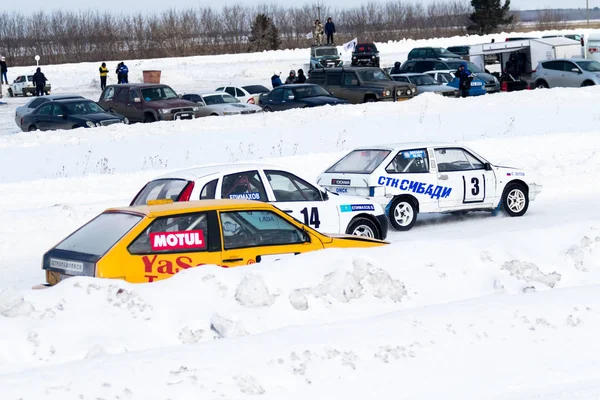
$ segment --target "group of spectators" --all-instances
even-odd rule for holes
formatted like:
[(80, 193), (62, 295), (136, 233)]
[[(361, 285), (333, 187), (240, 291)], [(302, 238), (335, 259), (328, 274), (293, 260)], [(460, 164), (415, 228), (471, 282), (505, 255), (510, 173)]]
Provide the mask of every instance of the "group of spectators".
[(326, 36), (327, 44), (334, 45), (334, 33), (336, 33), (335, 25), (333, 22), (331, 17), (328, 18), (324, 28), (319, 19), (316, 19), (313, 26), (313, 30), (312, 34), (316, 45), (321, 45), (323, 40), (323, 34), (327, 35)]
[(298, 74), (292, 69), (289, 74), (284, 83), (283, 84), (280, 78), (280, 73), (275, 71), (271, 78), (271, 82), (274, 89), (275, 88), (284, 84), (301, 84), (306, 82), (306, 77), (304, 73), (303, 69), (298, 69)]
[[(124, 83), (128, 83), (128, 67), (123, 63), (125, 62), (120, 62), (117, 67), (116, 72), (117, 76), (117, 80), (119, 84)], [(106, 83), (109, 70), (108, 69), (104, 61), (99, 68), (100, 80), (101, 87), (102, 91), (106, 86)]]

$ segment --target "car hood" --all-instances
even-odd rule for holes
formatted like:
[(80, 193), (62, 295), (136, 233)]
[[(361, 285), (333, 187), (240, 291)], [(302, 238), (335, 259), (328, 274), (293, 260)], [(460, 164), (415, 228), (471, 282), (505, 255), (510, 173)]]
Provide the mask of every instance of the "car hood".
[(407, 86), (411, 86), (411, 84), (405, 82), (391, 81), (368, 81), (364, 82), (365, 86), (372, 86), (384, 88), (389, 88), (397, 86), (401, 86), (403, 87)]
[(91, 114), (77, 115), (72, 115), (68, 116), (70, 119), (75, 120), (89, 121), (98, 122), (106, 120), (115, 120), (113, 119), (123, 120), (122, 116), (112, 113), (95, 113)]
[(333, 104), (346, 104), (349, 102), (348, 101), (336, 97), (328, 96), (318, 96), (314, 97), (310, 97), (299, 99), (299, 101), (308, 104), (312, 105)]
[(258, 110), (262, 108), (254, 105), (249, 104), (237, 103), (225, 103), (223, 104), (218, 104), (210, 105), (203, 107), (212, 110), (232, 112), (240, 112), (250, 110)]
[(146, 102), (144, 103), (152, 107), (161, 108), (175, 108), (184, 107), (188, 108), (197, 106), (197, 104), (193, 102), (181, 99), (170, 99), (166, 100), (158, 100)]
[(417, 86), (418, 90), (419, 93), (428, 92), (453, 92), (457, 89), (448, 86), (446, 85), (423, 85), (421, 86)]
[(495, 78), (493, 75), (483, 72), (479, 73), (473, 73), (474, 76), (482, 80), (487, 83), (496, 83)]

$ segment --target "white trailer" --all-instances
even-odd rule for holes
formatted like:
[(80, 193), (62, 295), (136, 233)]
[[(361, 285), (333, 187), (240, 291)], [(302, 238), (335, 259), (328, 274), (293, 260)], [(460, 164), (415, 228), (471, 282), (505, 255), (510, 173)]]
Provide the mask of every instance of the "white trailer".
[(586, 58), (588, 58), (600, 62), (600, 34), (590, 34), (586, 39), (587, 45)]

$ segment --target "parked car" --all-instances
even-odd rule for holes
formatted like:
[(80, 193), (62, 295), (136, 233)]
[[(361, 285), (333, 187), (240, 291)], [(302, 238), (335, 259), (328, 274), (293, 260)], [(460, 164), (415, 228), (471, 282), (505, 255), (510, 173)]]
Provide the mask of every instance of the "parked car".
[(22, 131), (50, 130), (65, 129), (88, 128), (111, 125), (117, 123), (128, 123), (128, 120), (122, 116), (114, 113), (109, 113), (92, 100), (86, 99), (63, 99), (61, 100), (53, 100), (43, 104), (30, 113), (21, 118), (20, 126)]
[(311, 45), (310, 62), (310, 70), (321, 68), (339, 67), (343, 66), (343, 60), (341, 60), (340, 55), (335, 45)]
[(343, 195), (345, 188), (338, 188), (335, 192), (330, 193), (292, 173), (275, 166), (263, 164), (237, 164), (230, 164), (194, 168), (170, 173), (152, 180), (145, 185), (131, 202), (131, 206), (146, 204), (149, 201), (168, 199), (175, 201), (222, 199), (241, 199), (256, 200), (271, 203), (305, 224), (321, 232), (359, 235), (381, 239), (385, 239), (388, 228), (385, 215), (380, 205), (367, 200)]
[(436, 70), (434, 71), (425, 71), (424, 73), (429, 75), (432, 77), (440, 84), (446, 85), (451, 82), (455, 79), (455, 75), (453, 74), (457, 71), (451, 70)]
[(531, 78), (537, 88), (570, 87), (574, 87), (591, 86), (600, 84), (600, 64), (598, 61), (582, 59), (556, 59), (552, 60), (539, 62), (536, 68), (532, 72)]
[[(25, 96), (30, 94), (34, 96), (36, 88), (33, 80), (33, 75), (21, 75), (16, 78), (7, 90), (9, 97), (15, 97), (20, 95)], [(47, 81), (44, 87), (44, 94), (49, 95), (51, 91), (51, 83)]]
[(415, 48), (410, 51), (407, 58), (408, 60), (417, 59), (438, 59), (442, 60), (455, 59), (461, 59), (461, 55), (455, 54), (444, 48), (438, 47), (423, 47), (419, 48)]
[(434, 78), (427, 74), (411, 73), (405, 74), (395, 74), (390, 76), (396, 81), (410, 83), (416, 85), (419, 95), (428, 92), (442, 95), (448, 97), (457, 97), (460, 92), (456, 89), (447, 85), (438, 83)]
[(258, 112), (262, 112), (262, 108), (257, 105), (244, 103), (228, 94), (223, 92), (215, 92), (217, 93), (197, 94), (186, 94), (182, 96), (182, 99), (193, 102), (200, 106), (197, 116), (203, 117), (208, 116), (223, 116), (230, 115), (253, 114)]
[(401, 101), (410, 99), (417, 93), (417, 89), (415, 85), (400, 82), (396, 82), (387, 74), (379, 68), (373, 67), (346, 67), (342, 68), (330, 68), (312, 71), (307, 82), (318, 85), (326, 89), (332, 95), (344, 99), (353, 104), (381, 101)]
[(358, 43), (354, 48), (351, 58), (351, 66), (367, 66), (380, 67), (380, 58), (378, 49), (374, 43)]
[(487, 93), (496, 93), (500, 91), (500, 84), (498, 79), (492, 75), (482, 70), (476, 65), (468, 61), (458, 60), (446, 60), (446, 61), (435, 59), (415, 59), (406, 61), (400, 68), (401, 73), (405, 73), (414, 72), (423, 73), (427, 71), (438, 70), (451, 70), (456, 71), (462, 63), (466, 63), (469, 70), (473, 73), (475, 77), (484, 81)]
[(85, 276), (123, 280), (133, 283), (153, 282), (170, 277), (182, 270), (204, 265), (219, 265), (225, 267), (244, 266), (326, 248), (365, 248), (385, 245), (385, 242), (370, 238), (353, 236), (329, 237), (305, 225), (270, 203), (243, 200), (207, 200), (108, 209), (75, 231), (43, 255), (42, 267), (46, 274), (46, 284), (34, 287), (41, 288), (54, 285), (73, 276)]
[(217, 92), (225, 92), (239, 100), (243, 103), (258, 104), (258, 97), (263, 94), (269, 92), (269, 89), (264, 86), (260, 85), (249, 85), (245, 86), (239, 87), (230, 86), (220, 87), (215, 90)]
[(451, 143), (405, 143), (397, 144), (361, 147), (351, 151), (324, 171), (316, 181), (331, 192), (343, 186), (349, 195), (365, 196), (384, 205), (391, 224), (396, 230), (409, 230), (415, 225), (418, 213), (427, 213), (504, 210), (509, 216), (516, 217), (524, 215), (528, 209), (530, 201), (534, 200), (543, 187), (532, 173), (514, 168), (496, 166), (466, 147)]
[(320, 86), (313, 84), (291, 84), (277, 87), (267, 94), (263, 95), (259, 98), (259, 105), (266, 111), (277, 111), (286, 110), (294, 108), (306, 108), (327, 105), (335, 105), (348, 104), (348, 101), (333, 96)]
[[(455, 74), (456, 71), (452, 70), (440, 70), (438, 71), (430, 71), (424, 72), (432, 77), (441, 84), (446, 85), (453, 88), (458, 91), (460, 96), (459, 81)], [(488, 94), (485, 88), (485, 82), (475, 76), (471, 83), (471, 87), (469, 91), (468, 96), (476, 96)]]
[(34, 111), (36, 108), (45, 103), (52, 100), (73, 99), (83, 99), (84, 97), (77, 95), (67, 95), (54, 95), (42, 96), (36, 97), (30, 100), (24, 105), (16, 108), (15, 113), (15, 122), (21, 129), (21, 118), (26, 115)]
[(199, 112), (200, 108), (197, 104), (186, 100), (180, 99), (176, 92), (167, 85), (159, 84), (119, 84), (117, 85), (109, 85), (103, 90), (98, 103), (105, 109), (109, 111), (113, 111), (125, 117), (131, 122), (152, 122), (166, 120), (193, 119), (200, 116)]

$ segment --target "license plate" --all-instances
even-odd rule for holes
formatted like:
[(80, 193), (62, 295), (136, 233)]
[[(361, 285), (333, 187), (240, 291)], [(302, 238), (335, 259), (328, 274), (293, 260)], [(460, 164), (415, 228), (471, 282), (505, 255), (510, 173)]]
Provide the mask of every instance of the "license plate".
[(474, 82), (473, 81), (472, 86), (482, 86), (482, 83), (480, 82)]
[(188, 118), (192, 115), (188, 114), (181, 114), (181, 116), (180, 114), (181, 118)]

